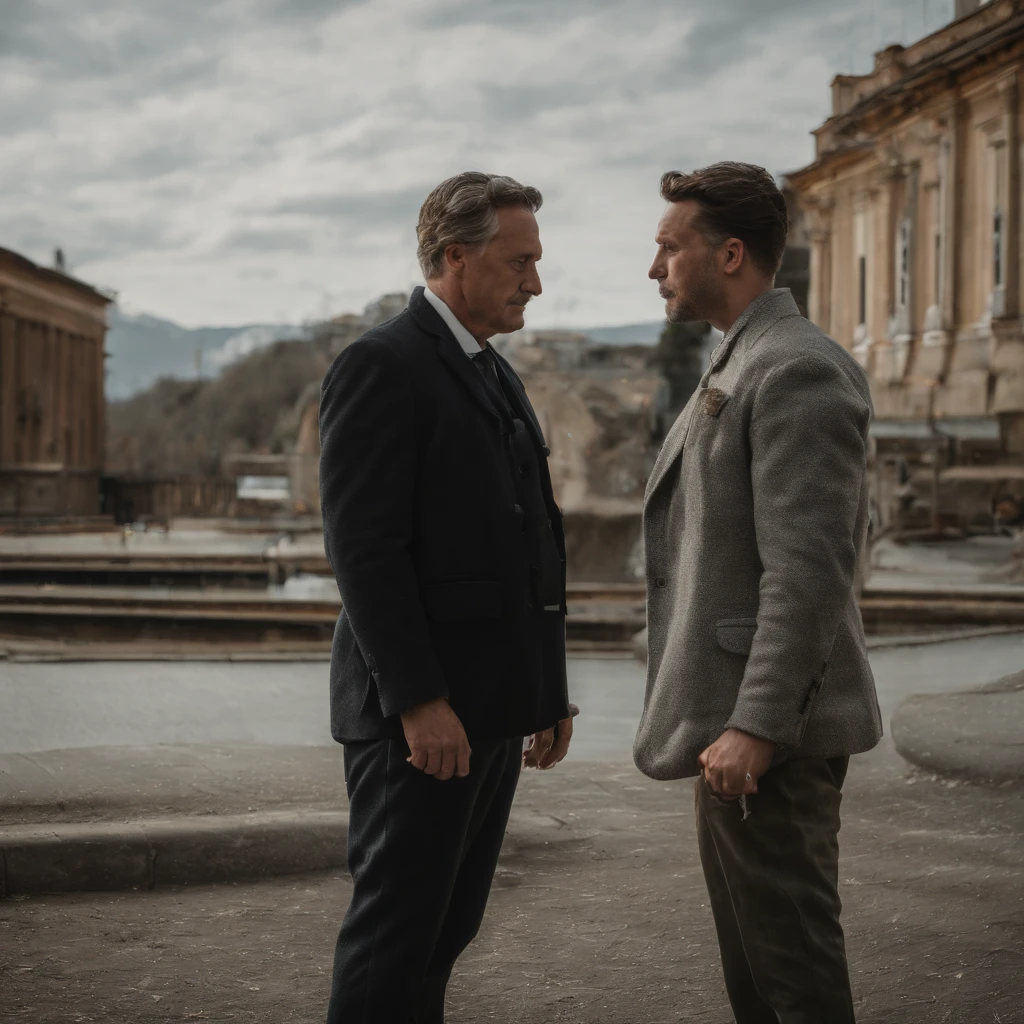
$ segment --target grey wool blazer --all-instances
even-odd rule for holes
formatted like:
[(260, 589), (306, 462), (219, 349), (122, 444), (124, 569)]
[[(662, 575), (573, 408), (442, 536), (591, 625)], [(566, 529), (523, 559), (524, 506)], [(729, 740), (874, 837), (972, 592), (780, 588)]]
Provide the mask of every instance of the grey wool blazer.
[(882, 723), (854, 587), (854, 575), (868, 522), (866, 452), (871, 403), (867, 379), (857, 361), (801, 315), (788, 289), (775, 289), (755, 299), (716, 349), (699, 387), (669, 433), (647, 485), (644, 515), (648, 609), (648, 671), (644, 710), (634, 746), (635, 763), (648, 776), (665, 780), (699, 775), (698, 755), (730, 726), (777, 743), (777, 758), (845, 756), (872, 748), (882, 736)]

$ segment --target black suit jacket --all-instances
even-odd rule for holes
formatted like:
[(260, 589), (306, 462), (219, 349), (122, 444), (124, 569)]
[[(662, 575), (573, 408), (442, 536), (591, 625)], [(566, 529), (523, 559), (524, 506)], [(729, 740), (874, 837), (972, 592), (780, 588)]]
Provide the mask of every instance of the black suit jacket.
[(511, 418), (419, 287), (402, 314), (366, 334), (339, 354), (322, 383), (320, 411), (320, 489), (326, 551), (344, 602), (333, 640), (330, 689), (332, 734), (341, 742), (400, 736), (400, 712), (433, 698), (447, 697), (472, 739), (522, 736), (548, 727), (569, 715), (565, 673), (564, 538), (560, 514), (552, 495), (543, 436), (520, 380), (501, 357), (498, 367), (535, 442), (541, 486), (562, 561), (561, 611), (545, 611), (534, 606), (523, 528), (510, 461)]

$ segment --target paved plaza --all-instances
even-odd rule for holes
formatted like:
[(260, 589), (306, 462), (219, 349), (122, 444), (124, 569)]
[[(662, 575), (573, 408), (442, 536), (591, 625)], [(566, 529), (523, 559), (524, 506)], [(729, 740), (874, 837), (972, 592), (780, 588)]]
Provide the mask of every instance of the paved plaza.
[[(450, 992), (452, 1024), (538, 1020), (579, 1024), (726, 1024), (730, 1020), (695, 842), (691, 782), (659, 783), (643, 778), (629, 763), (629, 747), (643, 695), (643, 667), (624, 659), (572, 659), (572, 695), (583, 707), (572, 757), (555, 771), (524, 775), (484, 931), (462, 962)], [(38, 1024), (216, 1021), (238, 1024), (296, 1024), (321, 1020), (327, 991), (332, 943), (349, 897), (348, 877), (337, 871), (258, 882), (15, 898), (0, 902), (0, 1019)], [(842, 884), (852, 976), (861, 1024), (1024, 1024), (1024, 894), (1020, 850), (1024, 826), (1024, 790), (1018, 786), (987, 787), (935, 777), (908, 767), (886, 739), (874, 752), (854, 759), (844, 798)], [(0, 752), (119, 745), (262, 743), (272, 767), (276, 749), (316, 748), (333, 757), (326, 729), (326, 664), (62, 663), (0, 666)], [(872, 651), (886, 720), (907, 693), (952, 692), (1005, 675), (1024, 663), (1024, 636), (1006, 635)]]

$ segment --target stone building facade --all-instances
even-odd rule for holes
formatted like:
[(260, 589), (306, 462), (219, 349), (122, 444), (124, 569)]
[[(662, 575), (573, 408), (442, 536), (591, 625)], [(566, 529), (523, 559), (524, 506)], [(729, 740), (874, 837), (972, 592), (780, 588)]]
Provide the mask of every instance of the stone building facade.
[(839, 75), (832, 84), (833, 115), (816, 131), (816, 160), (787, 178), (808, 217), (811, 244), (809, 317), (854, 353), (870, 375), (881, 433), (936, 423), (951, 437), (994, 437), (994, 459), (1024, 457), (1024, 261), (1022, 257), (1021, 165), (1024, 71), (1024, 0), (961, 0), (957, 20), (909, 47), (891, 46), (876, 54), (874, 70), (865, 76)]
[(41, 267), (10, 250), (0, 249), (0, 519), (46, 519), (100, 515), (101, 479), (104, 457), (104, 344), (107, 326), (106, 309), (112, 298), (59, 270)]

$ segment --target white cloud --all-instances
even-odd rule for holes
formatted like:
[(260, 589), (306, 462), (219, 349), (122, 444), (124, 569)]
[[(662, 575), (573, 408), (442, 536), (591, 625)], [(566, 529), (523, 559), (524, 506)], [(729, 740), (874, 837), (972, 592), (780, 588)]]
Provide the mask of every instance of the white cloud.
[[(661, 306), (646, 274), (658, 212), (657, 179), (668, 166), (684, 169), (725, 157), (754, 160), (779, 173), (811, 158), (810, 130), (827, 115), (830, 78), (899, 30), (876, 0), (721, 0), (716, 5), (694, 0), (368, 0), (361, 2), (254, 0), (137, 5), (121, 0), (9, 1), (14, 9), (0, 44), (0, 173), (6, 200), (0, 213), (0, 243), (44, 261), (61, 244), (81, 277), (118, 291), (128, 305), (187, 323), (292, 322), (363, 306), (376, 295), (417, 282), (413, 227), (418, 201), (442, 177), (469, 168), (508, 173), (543, 189), (544, 295), (532, 310), (532, 321), (595, 325), (658, 317)], [(931, 28), (944, 17), (951, 0), (930, 0)], [(920, 0), (905, 0), (908, 13), (921, 10)]]

